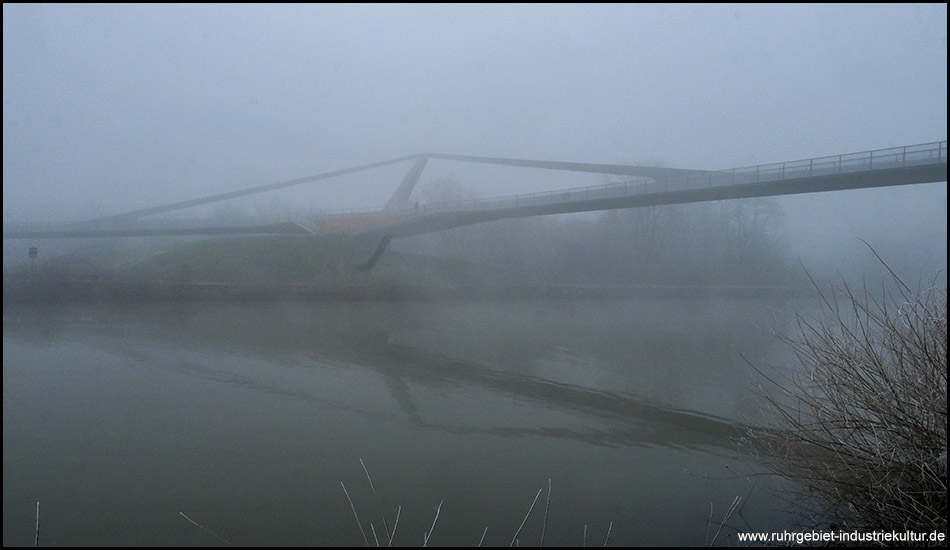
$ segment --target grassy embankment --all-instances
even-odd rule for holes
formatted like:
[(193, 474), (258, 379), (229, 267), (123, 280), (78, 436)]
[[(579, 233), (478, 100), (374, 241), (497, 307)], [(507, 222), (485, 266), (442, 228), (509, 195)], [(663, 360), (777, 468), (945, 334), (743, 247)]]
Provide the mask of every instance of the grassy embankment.
[(490, 269), (461, 261), (387, 251), (372, 270), (361, 272), (355, 268), (372, 256), (376, 243), (340, 236), (254, 236), (250, 237), (213, 239), (140, 247), (95, 245), (33, 265), (24, 265), (5, 275), (3, 299), (19, 300), (120, 299), (176, 297), (180, 298), (242, 296), (285, 295), (308, 291), (317, 292), (373, 288), (385, 290), (498, 283), (500, 277)]

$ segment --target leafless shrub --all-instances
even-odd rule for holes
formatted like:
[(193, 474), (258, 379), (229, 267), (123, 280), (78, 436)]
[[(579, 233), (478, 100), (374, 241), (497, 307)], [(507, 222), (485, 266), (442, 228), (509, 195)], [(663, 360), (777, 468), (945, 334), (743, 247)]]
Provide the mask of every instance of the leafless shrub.
[(802, 490), (800, 503), (814, 520), (843, 529), (932, 532), (947, 530), (947, 290), (932, 284), (912, 289), (891, 272), (892, 279), (878, 291), (855, 290), (844, 282), (823, 295), (821, 316), (813, 321), (797, 315), (798, 335), (782, 339), (794, 350), (797, 366), (795, 375), (780, 378), (763, 373), (762, 391), (776, 420), (771, 429), (751, 433), (749, 438), (772, 471), (793, 480)]

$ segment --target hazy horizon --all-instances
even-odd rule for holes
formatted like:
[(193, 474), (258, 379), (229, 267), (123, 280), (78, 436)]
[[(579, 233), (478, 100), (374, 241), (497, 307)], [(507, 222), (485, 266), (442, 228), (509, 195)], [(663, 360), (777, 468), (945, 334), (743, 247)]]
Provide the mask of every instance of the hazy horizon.
[[(719, 169), (945, 140), (947, 115), (946, 5), (167, 5), (4, 5), (4, 221), (83, 219), (245, 188), (422, 152)], [(834, 259), (863, 239), (898, 249), (910, 242), (936, 250), (946, 251), (946, 183), (775, 199), (784, 214), (783, 230), (801, 252)], [(310, 185), (275, 199), (262, 194), (251, 206), (277, 200), (321, 208), (378, 207), (392, 192), (408, 166), (400, 166)], [(591, 184), (603, 179), (510, 169), (487, 170), (461, 163), (431, 162), (419, 185), (450, 177), (488, 196)]]

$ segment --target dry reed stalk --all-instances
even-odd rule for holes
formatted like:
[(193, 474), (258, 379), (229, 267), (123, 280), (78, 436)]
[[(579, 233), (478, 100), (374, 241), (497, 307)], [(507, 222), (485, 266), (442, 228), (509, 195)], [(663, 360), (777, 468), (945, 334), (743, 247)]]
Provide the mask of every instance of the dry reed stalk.
[(439, 516), (442, 504), (444, 503), (444, 500), (439, 502), (441, 503), (438, 505), (435, 517), (429, 531), (425, 534), (423, 547), (426, 547), (432, 532), (433, 531)]
[(359, 461), (367, 478), (373, 493), (375, 496), (377, 493), (375, 487), (368, 471), (362, 459), (363, 458), (358, 458)]
[(349, 503), (352, 511), (356, 520), (361, 533), (365, 544), (368, 548), (370, 546), (364, 530), (359, 519), (358, 515), (352, 500), (349, 495), (344, 483), (341, 480), (341, 485)]
[(487, 533), (488, 527), (486, 526), (483, 531), (482, 535), (477, 546), (477, 547), (481, 547), (485, 537)]
[(193, 520), (180, 511), (180, 515), (189, 522), (210, 534), (216, 538), (224, 542), (230, 546), (234, 546), (231, 542), (207, 528)]
[(510, 547), (514, 545), (518, 535), (521, 531), (524, 526), (534, 507), (543, 489), (539, 489), (534, 500), (529, 508), (527, 513), (521, 524), (515, 534), (509, 546)]
[(549, 477), (548, 482), (548, 494), (547, 492), (545, 511), (543, 521), (541, 534), (541, 538), (539, 546), (543, 547), (545, 533), (550, 503), (551, 491), (551, 480)]
[(392, 542), (397, 528), (401, 512), (401, 506), (397, 507), (397, 512), (395, 520), (393, 529), (391, 534), (389, 537), (388, 547), (392, 547)]
[(723, 519), (720, 523), (719, 528), (713, 538), (709, 543), (709, 547), (710, 546), (714, 545), (723, 527), (727, 521), (735, 511), (742, 497), (736, 496), (734, 500), (729, 508), (726, 513)]

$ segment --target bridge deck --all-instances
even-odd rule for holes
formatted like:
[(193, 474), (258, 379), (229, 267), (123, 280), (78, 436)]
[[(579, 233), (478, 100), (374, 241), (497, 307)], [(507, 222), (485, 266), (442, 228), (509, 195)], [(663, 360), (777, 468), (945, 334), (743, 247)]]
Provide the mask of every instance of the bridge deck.
[(282, 220), (244, 219), (224, 223), (220, 220), (181, 220), (131, 219), (121, 216), (89, 222), (65, 224), (4, 224), (3, 239), (206, 235), (305, 234), (326, 232), (395, 237), (415, 235), (497, 219), (646, 206), (818, 192), (947, 181), (947, 141), (718, 171), (648, 169), (637, 167), (437, 155), (431, 157), (501, 164), (617, 174), (631, 174), (652, 170), (653, 176), (602, 185), (468, 201), (432, 203), (400, 209), (390, 206), (384, 210), (350, 210)]

